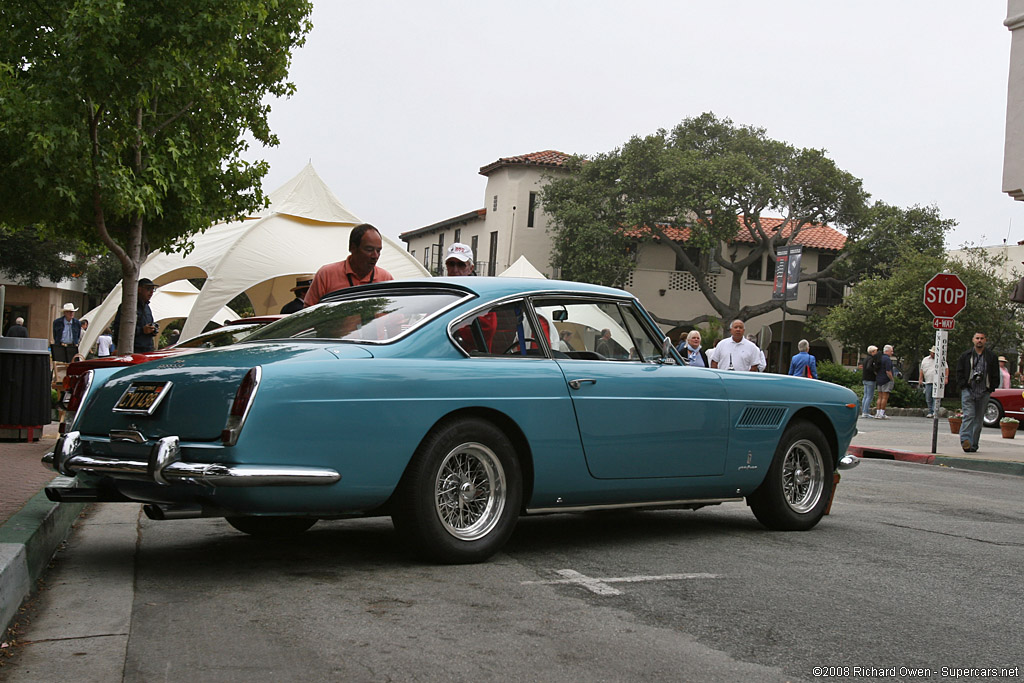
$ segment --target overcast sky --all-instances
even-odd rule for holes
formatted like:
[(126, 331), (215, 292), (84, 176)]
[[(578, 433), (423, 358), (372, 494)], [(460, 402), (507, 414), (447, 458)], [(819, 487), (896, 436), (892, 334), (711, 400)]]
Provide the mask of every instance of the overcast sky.
[(959, 224), (947, 242), (951, 248), (968, 241), (985, 245), (1024, 240), (1024, 205), (1001, 192), (1001, 180), (1010, 33), (1003, 25), (1007, 3), (995, 0), (860, 1), (852, 2), (637, 0), (566, 0), (375, 2), (316, 0), (308, 43), (294, 55), (291, 78), (298, 88), (295, 97), (274, 102), (270, 125), (280, 139), (279, 148), (253, 148), (249, 156), (271, 162), (264, 190), (277, 189), (309, 161), (349, 210), (391, 236), (483, 207), (486, 180), (477, 170), (498, 158), (551, 149), (585, 155), (611, 151), (634, 135), (645, 135), (706, 111), (767, 130), (769, 136), (802, 147), (824, 148), (839, 167), (859, 177), (874, 198), (904, 207), (933, 204)]

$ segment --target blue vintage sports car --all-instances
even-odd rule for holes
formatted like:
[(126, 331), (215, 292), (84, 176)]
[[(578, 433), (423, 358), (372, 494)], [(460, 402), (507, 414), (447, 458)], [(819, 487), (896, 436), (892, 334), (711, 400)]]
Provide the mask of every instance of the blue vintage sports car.
[(254, 535), (277, 536), (302, 532), (320, 519), (389, 514), (398, 532), (425, 558), (452, 563), (483, 561), (503, 547), (520, 515), (572, 512), (606, 508), (692, 508), (745, 499), (759, 521), (772, 530), (804, 530), (813, 527), (829, 509), (840, 467), (856, 464), (845, 452), (856, 430), (857, 401), (850, 389), (806, 378), (687, 367), (636, 299), (622, 290), (568, 282), (472, 277), (379, 283), (335, 292), (322, 303), (267, 325), (241, 343), (123, 369), (96, 369), (80, 382), (72, 403), (81, 408), (48, 459), (60, 473), (77, 477), (77, 487), (47, 489), (53, 500), (143, 502), (151, 519), (221, 516), (237, 529)]

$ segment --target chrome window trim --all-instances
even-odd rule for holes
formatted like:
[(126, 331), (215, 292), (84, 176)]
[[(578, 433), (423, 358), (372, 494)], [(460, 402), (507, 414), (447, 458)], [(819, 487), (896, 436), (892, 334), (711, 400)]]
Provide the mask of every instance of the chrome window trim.
[[(577, 299), (591, 304), (595, 300), (610, 302), (619, 305), (636, 303), (636, 298), (604, 294), (580, 292), (567, 293), (560, 290), (539, 290), (525, 293), (516, 293), (489, 300), (449, 323), (446, 330), (448, 338), (458, 352), (466, 358), (473, 358), (478, 360), (490, 358), (501, 358), (501, 356), (472, 356), (461, 347), (454, 337), (454, 332), (465, 324), (467, 319), (488, 308), (504, 305), (516, 300), (522, 300), (528, 303), (528, 316), (532, 325), (535, 329), (539, 327), (533, 300), (539, 298), (556, 296), (567, 299)], [(547, 360), (552, 359), (550, 340), (544, 345), (545, 356), (521, 356), (521, 358), (534, 360), (543, 359)]]

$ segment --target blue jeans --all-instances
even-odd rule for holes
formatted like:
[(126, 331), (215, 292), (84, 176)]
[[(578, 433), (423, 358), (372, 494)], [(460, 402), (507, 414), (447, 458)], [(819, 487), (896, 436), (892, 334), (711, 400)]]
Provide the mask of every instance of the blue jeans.
[(933, 393), (934, 385), (926, 383), (924, 386), (925, 395), (929, 414), (935, 412), (935, 399)]
[(960, 442), (969, 441), (972, 448), (977, 449), (982, 431), (984, 414), (990, 394), (985, 393), (979, 398), (972, 398), (969, 389), (962, 389), (961, 396), (963, 419), (959, 435)]
[(870, 408), (875, 391), (876, 382), (872, 381), (863, 381), (864, 391), (861, 413), (864, 414), (870, 414)]

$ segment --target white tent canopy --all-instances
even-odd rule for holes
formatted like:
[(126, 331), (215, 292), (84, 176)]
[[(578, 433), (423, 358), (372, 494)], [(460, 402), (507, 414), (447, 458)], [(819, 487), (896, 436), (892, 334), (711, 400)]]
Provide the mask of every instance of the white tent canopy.
[[(348, 255), (348, 237), (352, 227), (362, 222), (338, 200), (309, 163), (296, 177), (269, 195), (270, 206), (257, 215), (232, 223), (218, 224), (193, 237), (194, 247), (189, 253), (152, 253), (142, 266), (139, 277), (147, 277), (161, 286), (187, 278), (207, 278), (189, 310), (181, 335), (183, 339), (198, 335), (211, 319), (221, 319), (218, 311), (240, 293), (247, 293), (257, 315), (277, 314), (282, 306), (293, 299), (292, 289), (298, 276), (314, 274), (323, 264), (344, 260)], [(429, 276), (428, 271), (394, 240), (382, 235), (384, 248), (378, 264), (398, 279)], [(93, 343), (100, 329), (111, 322), (121, 301), (121, 287), (119, 283), (97, 310), (110, 317), (105, 320), (93, 320), (82, 341), (83, 348)]]
[(525, 256), (521, 255), (508, 269), (499, 274), (499, 277), (516, 277), (531, 278), (546, 279), (546, 276), (533, 266), (532, 264)]
[[(156, 290), (150, 304), (155, 319), (162, 329), (171, 321), (187, 317), (199, 294), (199, 290), (187, 280), (179, 280)], [(112, 323), (120, 300), (120, 284), (116, 289), (118, 301), (112, 302), (110, 297), (99, 306), (80, 317), (90, 322), (89, 330), (85, 333), (94, 332), (89, 341), (89, 349), (97, 336)], [(220, 309), (213, 319), (221, 322), (239, 317), (237, 313), (226, 306)], [(80, 348), (86, 349), (84, 341)]]

